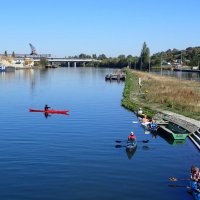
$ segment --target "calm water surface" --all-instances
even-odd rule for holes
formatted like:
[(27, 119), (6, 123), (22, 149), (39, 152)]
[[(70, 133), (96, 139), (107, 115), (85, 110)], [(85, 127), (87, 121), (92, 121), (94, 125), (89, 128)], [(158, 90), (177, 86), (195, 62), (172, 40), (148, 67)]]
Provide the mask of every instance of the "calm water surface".
[[(0, 73), (0, 178), (0, 199), (5, 200), (94, 200), (114, 200), (118, 199), (128, 200), (132, 199), (139, 200), (180, 200), (191, 200), (192, 196), (186, 192), (187, 181), (173, 182), (168, 181), (169, 177), (187, 178), (192, 164), (199, 165), (200, 160), (198, 151), (188, 138), (184, 144), (171, 144), (160, 136), (155, 137), (150, 134), (146, 134), (139, 123), (131, 123), (139, 121), (135, 115), (120, 106), (124, 84), (115, 82), (105, 82), (104, 76), (113, 71), (109, 69), (81, 68), (59, 68), (43, 70), (19, 70), (14, 73)], [(138, 141), (149, 139), (149, 143), (138, 142), (137, 150), (133, 155), (127, 154), (124, 147), (115, 148), (115, 139), (125, 140), (132, 129), (136, 134)], [(46, 103), (54, 109), (70, 109), (70, 115), (53, 115), (46, 117), (41, 113), (32, 113), (28, 112), (29, 107), (41, 109)], [(169, 187), (168, 184), (182, 185), (184, 187)]]
[(188, 80), (200, 82), (200, 73), (196, 72), (190, 72), (174, 71), (168, 70), (165, 70), (161, 71), (154, 71), (152, 72), (158, 74), (162, 75), (175, 77), (180, 80)]

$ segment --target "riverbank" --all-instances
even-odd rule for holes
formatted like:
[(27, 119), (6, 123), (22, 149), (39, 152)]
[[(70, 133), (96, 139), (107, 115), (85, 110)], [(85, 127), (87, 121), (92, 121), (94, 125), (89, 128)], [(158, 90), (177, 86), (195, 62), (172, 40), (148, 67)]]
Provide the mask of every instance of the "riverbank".
[[(124, 90), (123, 95), (124, 97), (122, 101), (122, 105), (126, 108), (130, 110), (135, 111), (140, 107), (142, 107), (144, 111), (149, 117), (153, 117), (154, 115), (162, 110), (168, 111), (194, 119), (198, 121), (200, 120), (200, 83), (189, 81), (178, 80), (174, 78), (170, 77), (163, 76), (127, 69), (126, 70), (127, 76)], [(141, 78), (141, 87), (139, 87), (138, 82), (139, 78)]]

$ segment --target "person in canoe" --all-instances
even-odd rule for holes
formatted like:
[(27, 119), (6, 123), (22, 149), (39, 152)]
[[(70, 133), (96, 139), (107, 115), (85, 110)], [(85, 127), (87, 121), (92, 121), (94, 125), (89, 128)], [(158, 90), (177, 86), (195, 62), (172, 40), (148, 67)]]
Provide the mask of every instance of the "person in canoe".
[(45, 112), (46, 110), (47, 112), (50, 107), (46, 104), (44, 108)]
[(190, 185), (190, 192), (192, 192), (192, 194), (195, 200), (200, 199), (200, 172), (199, 168), (194, 166), (193, 164), (191, 167)]
[(132, 131), (128, 137), (128, 140), (136, 140), (136, 137)]
[(151, 120), (153, 121), (149, 124), (149, 127), (150, 131), (157, 131), (158, 126), (155, 120)]
[(139, 108), (137, 113), (138, 115), (142, 115), (143, 113), (142, 108)]
[(149, 122), (149, 118), (148, 120), (147, 115), (144, 115), (144, 118), (142, 118), (142, 123), (148, 123)]
[(192, 166), (191, 169), (191, 177), (190, 177), (192, 181), (197, 181), (195, 182), (200, 181), (200, 175), (199, 168), (194, 166)]

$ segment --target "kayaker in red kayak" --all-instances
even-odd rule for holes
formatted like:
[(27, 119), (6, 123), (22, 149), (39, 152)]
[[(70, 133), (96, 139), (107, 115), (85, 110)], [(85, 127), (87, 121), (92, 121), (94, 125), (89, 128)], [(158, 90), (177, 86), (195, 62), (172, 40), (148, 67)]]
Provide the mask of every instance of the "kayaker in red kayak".
[(46, 104), (44, 108), (45, 112), (46, 110), (47, 112), (50, 107)]
[(136, 137), (132, 131), (128, 137), (128, 140), (136, 140)]

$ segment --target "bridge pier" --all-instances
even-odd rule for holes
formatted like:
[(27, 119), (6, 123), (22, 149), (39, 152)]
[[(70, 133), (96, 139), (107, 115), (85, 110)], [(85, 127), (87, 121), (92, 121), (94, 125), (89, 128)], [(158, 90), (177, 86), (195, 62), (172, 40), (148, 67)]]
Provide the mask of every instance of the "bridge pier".
[(74, 67), (76, 67), (76, 62), (74, 62)]
[(70, 67), (70, 62), (68, 62), (68, 67)]

